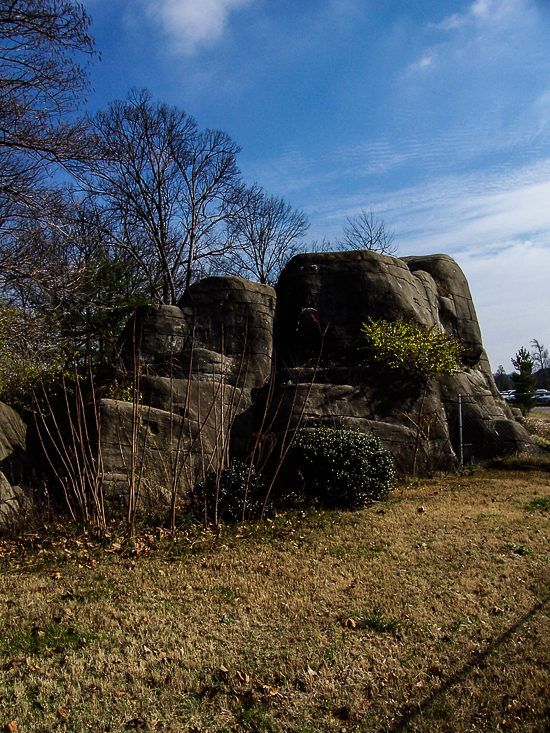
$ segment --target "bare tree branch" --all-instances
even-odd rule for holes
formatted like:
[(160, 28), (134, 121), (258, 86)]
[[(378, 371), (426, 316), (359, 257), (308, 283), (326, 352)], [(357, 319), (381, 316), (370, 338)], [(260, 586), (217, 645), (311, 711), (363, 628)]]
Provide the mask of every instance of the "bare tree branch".
[(303, 212), (294, 209), (281, 198), (266, 195), (261, 188), (254, 186), (249, 192), (245, 202), (239, 214), (231, 219), (228, 226), (231, 248), (224, 262), (224, 267), (227, 272), (256, 280), (263, 284), (275, 285), (282, 270), (289, 259), (303, 249), (298, 242), (307, 232), (309, 224)]
[(358, 217), (347, 217), (347, 224), (343, 228), (344, 236), (343, 240), (338, 243), (341, 249), (364, 249), (374, 251), (388, 255), (395, 255), (399, 249), (394, 243), (394, 233), (388, 231), (384, 222), (375, 217), (372, 211), (368, 211), (362, 210)]
[(130, 253), (148, 278), (159, 302), (175, 304), (193, 278), (199, 260), (215, 256), (222, 249), (218, 226), (242, 207), (243, 185), (236, 162), (238, 147), (224, 132), (213, 130), (199, 132), (194, 119), (181, 110), (161, 103), (154, 103), (148, 90), (132, 90), (126, 99), (112, 102), (107, 111), (98, 113), (91, 121), (98, 151), (95, 157), (79, 169), (79, 177), (85, 184), (87, 192), (106, 211), (106, 236), (112, 244)]
[(82, 65), (76, 60), (81, 56), (89, 62), (95, 55), (93, 38), (89, 33), (91, 20), (81, 5), (65, 0), (13, 0), (0, 4), (0, 225), (13, 213), (13, 205), (27, 206), (33, 202), (33, 197), (50, 165), (62, 162), (79, 155), (81, 148), (86, 145), (82, 121), (68, 122), (68, 115), (77, 110), (88, 87), (86, 64)]

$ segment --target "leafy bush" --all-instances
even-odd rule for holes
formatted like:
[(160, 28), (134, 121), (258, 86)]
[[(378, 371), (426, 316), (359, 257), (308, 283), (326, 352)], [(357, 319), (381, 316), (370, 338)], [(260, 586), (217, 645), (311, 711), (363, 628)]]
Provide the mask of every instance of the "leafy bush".
[(54, 323), (12, 307), (0, 303), (0, 400), (7, 403), (15, 409), (24, 413), (33, 411), (33, 394), (46, 392), (50, 395), (62, 392), (63, 378), (69, 376), (66, 367), (67, 355), (57, 339)]
[(302, 484), (306, 497), (326, 506), (339, 506), (355, 508), (387, 495), (392, 489), (394, 474), (393, 458), (389, 452), (382, 448), (380, 440), (373, 435), (356, 432), (349, 430), (320, 427), (313, 430), (303, 430), (298, 433), (292, 448), (290, 458), (292, 469)]
[(427, 377), (452, 374), (458, 370), (464, 349), (454, 337), (434, 326), (428, 327), (414, 321), (409, 321), (401, 318), (392, 322), (383, 319), (375, 320), (370, 318), (362, 327), (363, 349), (366, 353), (365, 363), (381, 363), (393, 368), (398, 368), (419, 373)]
[(416, 436), (411, 469), (412, 477), (416, 477), (417, 463), (421, 439), (429, 440), (429, 434), (423, 427), (425, 420), (424, 405), (431, 379), (445, 375), (451, 375), (458, 371), (464, 356), (463, 347), (455, 338), (436, 326), (426, 326), (412, 320), (399, 319), (392, 322), (383, 319), (377, 320), (370, 318), (362, 327), (363, 350), (366, 352), (365, 363), (380, 363), (392, 368), (400, 369), (422, 375), (424, 384), (418, 407), (418, 412), (415, 419), (409, 416), (416, 428)]
[(261, 478), (257, 475), (254, 466), (235, 460), (218, 475), (212, 472), (197, 488), (196, 508), (203, 518), (215, 522), (221, 519), (228, 521), (239, 521), (243, 518), (248, 519), (253, 519), (261, 516), (265, 494), (265, 488)]

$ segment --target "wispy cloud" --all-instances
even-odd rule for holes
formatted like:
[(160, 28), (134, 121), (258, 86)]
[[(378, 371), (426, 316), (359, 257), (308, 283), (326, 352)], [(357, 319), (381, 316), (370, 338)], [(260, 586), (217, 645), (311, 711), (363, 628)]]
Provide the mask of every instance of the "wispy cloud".
[(451, 254), (460, 253), (471, 258), (483, 250), (492, 254), (522, 241), (530, 240), (550, 249), (550, 159), (518, 170), (503, 170), (459, 176), (439, 177), (424, 185), (401, 189), (392, 193), (375, 197), (398, 232), (407, 250), (414, 252), (445, 251)]
[[(547, 46), (547, 14), (537, 0), (475, 0), (461, 13), (455, 13), (436, 23), (430, 21), (425, 28), (427, 45), (419, 50), (417, 62), (410, 63), (406, 70), (411, 75), (431, 68), (445, 75), (453, 85), (464, 73), (481, 80), (505, 67), (512, 69), (522, 65), (527, 58), (532, 65), (534, 59), (533, 52), (535, 48)], [(431, 58), (439, 63), (426, 64), (425, 60)]]
[(501, 364), (511, 371), (510, 359), (521, 346), (527, 346), (534, 337), (547, 345), (550, 341), (550, 332), (548, 324), (548, 276), (550, 266), (550, 159), (518, 170), (434, 180), (426, 186), (402, 190), (387, 196), (373, 196), (370, 200), (376, 211), (396, 233), (396, 240), (403, 255), (443, 252), (453, 256), (462, 268), (469, 282), (481, 327), (485, 346), (494, 369)]
[(464, 13), (456, 13), (447, 17), (440, 22), (430, 24), (430, 27), (446, 31), (451, 31), (473, 25), (488, 24), (495, 25), (509, 20), (518, 13), (524, 12), (526, 8), (530, 4), (530, 0), (475, 0), (467, 9)]
[(432, 52), (428, 54), (423, 56), (418, 60), (409, 65), (408, 70), (412, 74), (425, 71), (435, 68), (437, 59), (437, 55)]
[(179, 52), (189, 54), (195, 52), (199, 47), (212, 44), (220, 38), (226, 29), (230, 13), (253, 2), (255, 0), (144, 0), (147, 12), (170, 38), (173, 49)]
[(494, 370), (502, 363), (508, 373), (512, 370), (511, 359), (521, 346), (529, 348), (530, 341), (535, 338), (548, 346), (550, 341), (550, 332), (547, 315), (548, 307), (548, 274), (550, 270), (550, 248), (528, 240), (511, 245), (496, 254), (491, 252), (462, 254), (455, 257), (468, 279), (483, 334), (484, 344)]

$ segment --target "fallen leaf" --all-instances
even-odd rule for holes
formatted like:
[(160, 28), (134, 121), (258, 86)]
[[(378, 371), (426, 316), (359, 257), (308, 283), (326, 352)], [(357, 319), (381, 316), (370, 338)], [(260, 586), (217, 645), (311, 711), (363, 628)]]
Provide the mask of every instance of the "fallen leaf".
[(224, 682), (227, 682), (229, 674), (229, 671), (225, 666), (221, 665), (218, 669), (216, 673), (217, 678)]
[(69, 717), (70, 713), (69, 709), (62, 707), (58, 709), (57, 714), (59, 718), (64, 719), (68, 717)]
[(5, 724), (3, 728), (4, 733), (15, 733), (18, 729), (17, 723), (16, 721), (12, 721), (12, 722)]
[(318, 673), (309, 666), (308, 665), (307, 672), (308, 676), (313, 677), (311, 678), (318, 676)]
[(347, 628), (355, 629), (357, 627), (357, 623), (356, 620), (350, 617), (344, 620), (343, 625)]

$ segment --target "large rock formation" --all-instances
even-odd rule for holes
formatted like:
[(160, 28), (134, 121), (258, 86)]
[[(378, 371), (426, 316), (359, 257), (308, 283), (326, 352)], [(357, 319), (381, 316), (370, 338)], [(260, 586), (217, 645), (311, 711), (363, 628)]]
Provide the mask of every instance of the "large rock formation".
[(0, 403), (0, 529), (6, 529), (18, 525), (22, 518), (31, 511), (33, 503), (32, 492), (27, 483), (28, 477), (29, 460), (26, 454), (27, 430), (25, 423), (13, 409), (4, 403)]
[(459, 339), (471, 364), (476, 364), (483, 355), (482, 339), (467, 281), (455, 261), (445, 255), (397, 259), (366, 250), (300, 255), (292, 259), (283, 272), (277, 287), (278, 343), (280, 355), (284, 362), (300, 364), (316, 356), (320, 347), (320, 334), (327, 330), (323, 350), (323, 363), (358, 364), (361, 325), (369, 318), (393, 321), (400, 317), (411, 319), (428, 326), (436, 324)]
[[(100, 405), (101, 449), (106, 485), (114, 494), (126, 491), (127, 478), (137, 451), (140, 455), (139, 461), (146, 469), (149, 494), (169, 491), (177, 484), (184, 492), (218, 466), (227, 464), (229, 456), (245, 453), (256, 423), (254, 404), (257, 391), (267, 383), (272, 372), (274, 323), (276, 296), (273, 288), (235, 277), (211, 277), (195, 283), (185, 293), (178, 306), (145, 306), (138, 310), (123, 334), (124, 354), (129, 370), (136, 370), (141, 398), (137, 416), (132, 404), (114, 400), (102, 400)], [(152, 501), (158, 501), (158, 495), (151, 495)]]
[[(127, 366), (139, 377), (140, 405), (104, 400), (101, 405), (101, 445), (107, 480), (123, 485), (137, 450), (154, 486), (168, 488), (178, 481), (183, 491), (234, 456), (242, 458), (272, 445), (299, 426), (308, 427), (322, 424), (375, 433), (393, 454), (399, 471), (409, 471), (420, 418), (422, 441), (418, 465), (424, 470), (457, 468), (460, 460), (519, 450), (531, 444), (528, 433), (514, 420), (511, 410), (499, 396), (482, 345), (481, 334), (468, 284), (458, 265), (446, 254), (398, 259), (367, 251), (297, 255), (283, 271), (276, 290), (235, 277), (210, 277), (191, 286), (177, 306), (145, 307), (138, 311), (123, 334)], [(422, 380), (401, 371), (361, 366), (361, 326), (368, 318), (393, 320), (402, 317), (445, 330), (462, 343), (466, 368), (456, 375), (432, 381), (420, 416)], [(467, 408), (469, 438), (459, 442), (459, 410)]]

